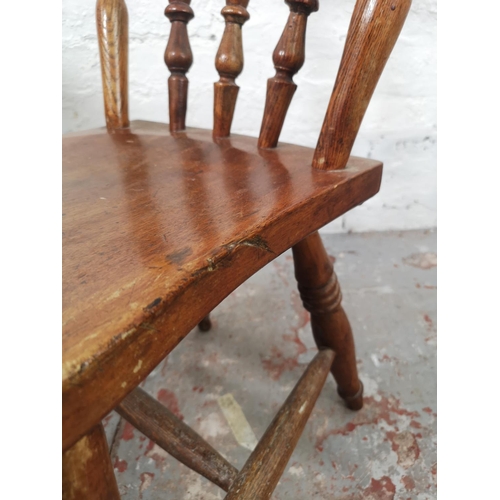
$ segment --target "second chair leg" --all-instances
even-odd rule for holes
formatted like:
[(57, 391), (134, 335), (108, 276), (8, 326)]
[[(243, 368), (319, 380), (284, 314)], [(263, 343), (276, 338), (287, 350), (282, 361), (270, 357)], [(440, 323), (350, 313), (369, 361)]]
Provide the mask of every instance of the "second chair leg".
[(210, 315), (207, 315), (202, 319), (198, 325), (199, 330), (205, 332), (209, 331), (211, 329), (212, 325), (210, 317)]
[(62, 496), (63, 500), (120, 500), (120, 496), (110, 457), (105, 433), (102, 424), (98, 423), (88, 434), (84, 436), (71, 448), (64, 453), (62, 459), (62, 482), (63, 488)]
[(304, 306), (311, 313), (311, 324), (314, 338), (318, 347), (328, 347), (335, 351), (336, 355), (331, 371), (336, 381), (339, 395), (343, 398), (349, 408), (353, 410), (360, 410), (363, 405), (363, 386), (358, 376), (356, 362), (354, 342), (351, 328), (347, 317), (341, 305), (342, 298), (339, 284), (332, 264), (317, 231), (297, 244), (292, 248), (295, 270), (295, 275), (298, 282), (298, 287)]

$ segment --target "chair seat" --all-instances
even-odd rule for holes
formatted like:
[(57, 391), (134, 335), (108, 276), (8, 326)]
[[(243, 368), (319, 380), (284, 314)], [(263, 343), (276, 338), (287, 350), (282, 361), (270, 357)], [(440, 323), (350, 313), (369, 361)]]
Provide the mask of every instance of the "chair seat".
[(313, 149), (281, 143), (274, 150), (259, 150), (255, 138), (234, 135), (214, 142), (210, 130), (192, 129), (171, 136), (167, 125), (136, 120), (129, 129), (110, 133), (104, 128), (66, 136), (63, 140), (63, 449), (68, 448), (112, 409), (170, 352), (195, 325), (232, 291), (260, 268), (311, 233), (375, 194), (380, 186), (382, 164), (376, 161), (351, 157), (345, 170), (321, 171), (311, 168)]

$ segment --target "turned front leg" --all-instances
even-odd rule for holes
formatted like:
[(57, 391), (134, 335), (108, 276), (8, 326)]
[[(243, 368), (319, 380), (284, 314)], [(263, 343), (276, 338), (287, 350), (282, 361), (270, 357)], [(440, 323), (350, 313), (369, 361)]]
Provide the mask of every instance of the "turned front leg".
[(82, 500), (86, 499), (99, 500), (119, 500), (120, 496), (110, 457), (105, 434), (102, 424), (100, 423), (83, 437), (71, 448), (63, 454), (63, 466), (62, 470), (63, 482), (63, 500)]
[(351, 327), (347, 317), (341, 305), (342, 298), (339, 284), (332, 264), (317, 231), (297, 244), (292, 248), (294, 260), (295, 274), (298, 283), (298, 287), (304, 307), (310, 312), (312, 329), (315, 341), (318, 347), (328, 347), (334, 350), (336, 354), (331, 370), (337, 384), (339, 394), (345, 401), (348, 407), (353, 410), (360, 410), (363, 405), (363, 386), (358, 376), (356, 362), (354, 342)]

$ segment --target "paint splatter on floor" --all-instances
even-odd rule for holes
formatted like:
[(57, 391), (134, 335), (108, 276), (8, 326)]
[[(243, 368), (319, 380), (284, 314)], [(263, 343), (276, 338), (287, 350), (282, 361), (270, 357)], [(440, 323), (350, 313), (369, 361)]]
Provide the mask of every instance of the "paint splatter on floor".
[(240, 405), (237, 403), (232, 394), (226, 394), (226, 395), (219, 397), (217, 401), (235, 438), (239, 445), (251, 451), (256, 447), (258, 441), (251, 427), (246, 418)]
[(437, 254), (428, 252), (426, 253), (416, 253), (409, 256), (403, 259), (403, 263), (425, 270), (430, 269), (437, 266)]

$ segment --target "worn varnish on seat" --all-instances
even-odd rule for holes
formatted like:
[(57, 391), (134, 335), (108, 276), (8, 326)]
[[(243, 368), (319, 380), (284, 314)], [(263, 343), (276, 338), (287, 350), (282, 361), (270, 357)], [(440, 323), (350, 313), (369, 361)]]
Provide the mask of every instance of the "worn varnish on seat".
[[(319, 0), (286, 0), (291, 12), (273, 56), (276, 73), (269, 81), (259, 139), (230, 134), (238, 90), (235, 80), (243, 69), (242, 25), (249, 19), (249, 0), (227, 0), (221, 12), (226, 24), (215, 62), (220, 80), (214, 83), (214, 130), (185, 128), (189, 83), (186, 75), (193, 62), (186, 24), (195, 16), (190, 0), (170, 0), (165, 12), (172, 25), (164, 59), (170, 71), (168, 82), (170, 124), (137, 121), (129, 123), (127, 84), (128, 39), (127, 12), (124, 0), (97, 0), (97, 21), (107, 127), (66, 136), (63, 141), (63, 492), (64, 499), (88, 497), (92, 491), (96, 499), (119, 498), (100, 421), (113, 408), (172, 455), (228, 492), (227, 498), (268, 499), (272, 493), (290, 457), (329, 372), (333, 374), (339, 394), (352, 411), (363, 407), (363, 385), (358, 375), (352, 330), (341, 303), (340, 286), (317, 229), (373, 196), (380, 188), (382, 163), (349, 156), (371, 96), (409, 10), (410, 0), (357, 0), (336, 81), (316, 149), (278, 143), (288, 109), (297, 87), (292, 78), (304, 63), (307, 18), (319, 9)], [(205, 331), (210, 328), (209, 312), (247, 278), (290, 247), (303, 306), (311, 313), (311, 327), (319, 350), (240, 473), (191, 429), (136, 387), (197, 323)]]
[[(67, 137), (64, 142), (63, 199), (63, 305), (64, 409), (70, 409), (64, 416), (65, 439), (72, 443), (84, 431), (87, 421), (102, 418), (214, 307), (233, 289), (268, 262), (318, 228), (374, 195), (379, 189), (382, 167), (380, 162), (352, 157), (346, 169), (334, 173), (310, 169), (314, 149), (283, 144), (276, 150), (257, 150), (256, 139), (236, 136), (213, 143), (210, 131), (191, 129), (171, 137), (167, 125), (133, 122), (130, 130), (109, 134), (103, 129), (83, 136)], [(107, 388), (105, 400), (99, 396), (103, 386)]]

